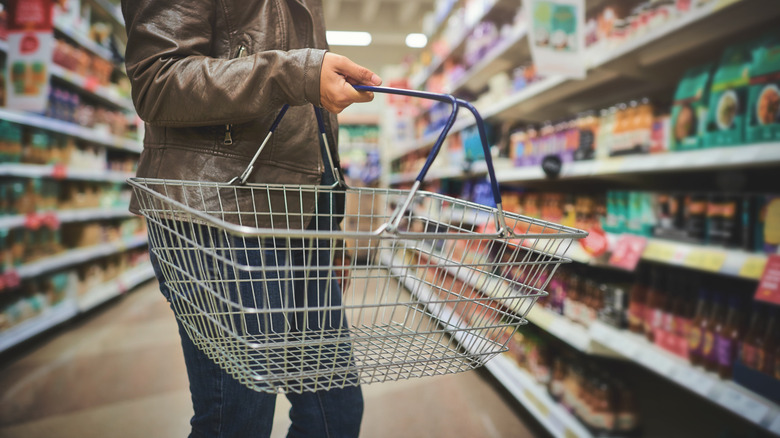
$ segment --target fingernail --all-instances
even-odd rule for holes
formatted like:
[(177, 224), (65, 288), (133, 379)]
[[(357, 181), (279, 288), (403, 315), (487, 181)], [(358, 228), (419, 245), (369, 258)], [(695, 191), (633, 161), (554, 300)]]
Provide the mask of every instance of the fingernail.
[(377, 85), (381, 85), (382, 81), (380, 77), (379, 79), (379, 76), (375, 74), (373, 74), (371, 80), (372, 84)]

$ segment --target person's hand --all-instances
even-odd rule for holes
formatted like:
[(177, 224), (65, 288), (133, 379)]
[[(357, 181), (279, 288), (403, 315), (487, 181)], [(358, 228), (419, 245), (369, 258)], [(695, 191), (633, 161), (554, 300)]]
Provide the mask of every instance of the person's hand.
[(373, 93), (365, 91), (359, 92), (351, 85), (365, 85), (376, 86), (381, 85), (382, 81), (378, 76), (371, 71), (354, 63), (346, 57), (328, 52), (323, 59), (320, 81), (320, 94), (321, 106), (328, 111), (335, 114), (339, 113), (352, 103), (359, 102), (368, 102), (373, 100)]

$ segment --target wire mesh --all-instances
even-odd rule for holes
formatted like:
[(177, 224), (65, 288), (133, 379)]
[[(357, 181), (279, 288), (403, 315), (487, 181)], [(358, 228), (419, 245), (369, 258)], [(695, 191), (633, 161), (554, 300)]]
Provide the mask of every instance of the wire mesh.
[[(577, 230), (509, 213), (505, 221), (514, 234), (500, 238), (493, 208), (427, 192), (416, 192), (407, 211), (397, 212), (411, 193), (405, 190), (262, 185), (233, 186), (225, 184), (131, 178), (141, 212), (148, 220), (151, 252), (158, 260), (175, 314), (194, 343), (225, 370), (249, 388), (267, 392), (301, 392), (466, 371), (478, 367), (505, 350), (507, 342), (544, 290), (570, 243), (585, 234)], [(346, 213), (340, 218), (323, 206), (346, 200)], [(398, 228), (388, 232), (386, 225), (397, 217)]]

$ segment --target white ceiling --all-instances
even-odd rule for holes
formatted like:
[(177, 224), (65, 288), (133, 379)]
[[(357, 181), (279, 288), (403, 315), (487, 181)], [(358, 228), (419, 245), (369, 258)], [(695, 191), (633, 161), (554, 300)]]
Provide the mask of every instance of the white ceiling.
[(406, 34), (423, 32), (423, 16), (434, 8), (434, 0), (323, 0), (327, 30), (342, 31), (364, 31), (372, 33), (372, 44), (366, 47), (332, 46), (331, 51), (341, 54), (378, 73), (382, 72), (383, 66), (400, 64), (406, 56), (418, 53), (419, 49), (408, 48), (405, 44)]

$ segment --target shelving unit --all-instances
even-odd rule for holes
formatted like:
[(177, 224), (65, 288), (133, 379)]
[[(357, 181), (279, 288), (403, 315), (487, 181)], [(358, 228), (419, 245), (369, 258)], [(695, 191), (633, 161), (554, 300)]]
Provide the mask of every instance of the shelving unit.
[[(49, 211), (36, 213), (37, 216), (45, 216), (52, 215), (61, 223), (82, 222), (100, 220), (115, 219), (132, 217), (132, 215), (126, 207), (118, 207), (116, 208), (102, 208), (54, 211)], [(29, 219), (27, 215), (15, 215), (11, 216), (0, 216), (0, 229), (8, 229), (22, 227), (26, 224)]]
[(133, 176), (133, 173), (116, 172), (97, 169), (93, 170), (88, 169), (72, 168), (56, 165), (38, 165), (16, 164), (0, 164), (0, 176), (9, 176), (31, 178), (45, 178), (78, 180), (102, 182), (125, 182), (127, 178)]
[(126, 251), (132, 249), (144, 246), (148, 243), (148, 236), (142, 235), (122, 239), (118, 241), (99, 244), (94, 246), (69, 250), (63, 253), (20, 266), (15, 270), (21, 279), (36, 277), (45, 273), (54, 271)]
[(81, 312), (86, 312), (106, 302), (123, 294), (141, 284), (154, 278), (154, 272), (151, 263), (145, 263), (123, 273), (119, 278), (93, 288), (78, 299), (78, 307)]
[[(2, 312), (9, 311), (12, 326), (0, 330), (0, 353), (126, 292), (153, 278), (154, 274), (149, 261), (136, 265), (139, 261), (135, 254), (120, 257), (116, 255), (138, 250), (148, 245), (148, 237), (143, 234), (129, 236), (113, 241), (68, 250), (20, 265), (0, 267), (0, 275), (22, 281), (22, 295), (15, 289), (2, 290)], [(111, 134), (108, 126), (87, 127), (35, 113), (18, 111), (11, 108), (0, 108), (0, 119), (23, 126), (26, 134), (33, 128), (77, 140), (75, 147), (94, 146), (105, 147), (108, 160), (121, 160), (141, 153), (141, 140)], [(117, 84), (104, 84), (95, 78), (75, 73), (51, 61), (47, 67), (54, 86), (77, 96), (83, 103), (108, 110), (110, 116), (121, 122), (124, 115), (130, 120), (135, 116), (133, 103)], [(110, 163), (96, 165), (90, 154), (83, 162), (74, 162), (70, 165), (41, 165), (5, 162), (0, 164), (0, 178), (24, 179), (28, 178), (97, 183), (123, 184), (134, 173), (106, 170), (116, 167)], [(94, 222), (128, 219), (133, 218), (126, 205), (72, 210), (38, 211), (28, 215), (0, 215), (0, 232), (26, 233), (25, 228), (35, 229), (37, 222), (51, 221), (62, 224), (88, 224)], [(113, 67), (112, 80), (124, 74), (124, 68), (111, 49), (92, 41), (86, 33), (64, 23), (55, 23), (54, 37), (84, 49), (90, 56), (110, 62)], [(85, 0), (91, 9), (93, 19), (109, 22), (120, 49), (125, 40), (122, 15), (119, 6), (107, 0)], [(68, 284), (56, 304), (46, 304), (51, 298), (38, 290), (36, 280), (68, 276)], [(129, 261), (136, 266), (101, 284), (95, 284), (104, 275), (115, 276), (96, 264), (111, 256), (108, 266)], [(23, 308), (41, 313), (19, 323), (19, 309)], [(76, 280), (76, 269), (94, 271), (96, 277)], [(7, 52), (8, 44), (0, 40), (0, 52)], [(24, 298), (27, 289), (35, 295), (29, 299)], [(43, 294), (48, 298), (36, 301)], [(0, 246), (0, 250), (6, 251), (8, 247)]]
[(46, 310), (42, 313), (0, 333), (0, 353), (59, 325), (75, 317), (81, 313), (87, 312), (105, 302), (119, 296), (143, 283), (153, 278), (154, 274), (150, 263), (145, 263), (128, 271), (116, 279), (95, 287), (82, 297), (78, 299), (74, 297), (68, 298)]
[[(502, 129), (517, 124), (566, 120), (583, 111), (596, 110), (644, 96), (664, 104), (672, 99), (675, 85), (686, 69), (704, 62), (716, 62), (724, 47), (771, 25), (780, 15), (780, 3), (751, 0), (711, 1), (682, 14), (643, 34), (612, 48), (602, 41), (586, 51), (588, 74), (583, 80), (572, 80), (559, 76), (547, 76), (511, 94), (488, 93), (473, 102), (487, 123), (502, 124)], [(532, 189), (553, 182), (557, 194), (575, 186), (581, 191), (609, 189), (640, 190), (645, 182), (660, 178), (707, 176), (754, 172), (763, 178), (780, 165), (780, 143), (768, 142), (724, 147), (564, 162), (559, 176), (551, 180), (539, 166), (517, 167), (507, 158), (494, 159), (498, 182)], [(700, 396), (710, 405), (720, 407), (767, 433), (780, 435), (780, 405), (736, 384), (694, 366), (641, 337), (598, 321), (587, 327), (538, 305), (525, 315), (529, 322), (583, 354), (632, 362)], [(716, 274), (743, 279), (746, 283), (760, 279), (768, 259), (768, 254), (657, 238), (647, 238), (639, 260), (680, 268), (680, 275), (686, 271)], [(529, 59), (527, 28), (520, 26), (460, 78), (450, 79), (450, 93), (478, 92), (489, 84), (493, 75), (508, 71)], [(529, 397), (527, 379), (523, 382), (522, 372), (510, 371), (511, 360), (498, 356), (486, 366), (512, 394), (555, 436), (562, 436), (567, 432), (550, 424), (560, 424), (551, 407), (534, 392)], [(464, 180), (483, 176), (488, 172), (484, 162), (461, 163), (439, 158), (430, 169), (425, 182), (448, 179)], [(594, 257), (575, 242), (565, 256), (579, 263), (618, 269), (609, 265), (608, 257), (622, 236), (607, 232), (609, 247), (606, 256)], [(439, 136), (437, 132), (396, 145), (387, 155), (393, 160), (429, 149)], [(448, 57), (457, 58), (461, 49), (458, 43), (449, 55), (436, 60), (411, 81), (415, 88), (423, 88)], [(417, 176), (416, 172), (390, 174), (387, 179), (392, 187), (410, 185)], [(458, 133), (474, 126), (473, 116), (462, 110), (449, 134)], [(458, 278), (489, 294), (483, 278)], [(443, 212), (438, 220), (462, 222), (457, 212)], [(405, 281), (411, 291), (422, 289), (418, 280)], [(605, 2), (588, 0), (589, 9)], [(770, 186), (762, 190), (774, 193), (778, 190)], [(709, 191), (725, 190), (700, 188), (690, 190)], [(450, 269), (450, 274), (458, 275), (458, 269)], [(488, 220), (477, 216), (476, 222)]]
[(780, 434), (780, 406), (732, 382), (722, 380), (713, 374), (694, 367), (682, 359), (655, 346), (642, 337), (596, 322), (590, 327), (589, 334), (597, 342), (623, 356), (701, 396), (705, 399), (775, 434)]
[[(515, 365), (506, 357), (499, 355), (487, 362), (486, 367), (510, 392), (518, 401), (528, 407), (529, 411), (553, 436), (560, 436), (586, 438), (593, 436), (579, 421), (548, 395), (546, 390), (539, 385), (524, 371)], [(452, 315), (452, 311), (440, 303), (436, 303), (433, 294), (423, 281), (398, 270), (392, 267), (403, 265), (403, 260), (395, 258), (384, 252), (384, 258), (380, 261), (416, 298), (425, 303), (428, 311), (441, 321), (448, 321), (443, 327), (454, 325), (464, 330), (468, 327), (456, 316)], [(453, 330), (452, 335), (462, 346), (470, 345), (467, 332)]]
[(15, 123), (47, 130), (53, 132), (60, 133), (99, 145), (111, 147), (122, 150), (126, 150), (131, 152), (140, 153), (142, 148), (140, 142), (136, 140), (115, 136), (101, 130), (92, 129), (75, 124), (42, 116), (37, 114), (23, 112), (0, 108), (0, 118)]
[(132, 101), (128, 98), (121, 95), (116, 86), (109, 87), (98, 84), (97, 81), (70, 71), (53, 63), (50, 67), (50, 71), (53, 77), (58, 78), (76, 87), (93, 96), (98, 98), (104, 103), (118, 108), (124, 110), (133, 111), (134, 107)]
[[(620, 100), (623, 96), (600, 92), (595, 96), (586, 93), (608, 84), (610, 88), (617, 88), (614, 83), (622, 77), (649, 79), (648, 74), (637, 70), (644, 68), (649, 72), (659, 70), (658, 77), (652, 77), (668, 86), (677, 75), (680, 67), (673, 69), (676, 75), (661, 78), (664, 69), (657, 66), (668, 64), (710, 41), (714, 35), (728, 35), (766, 21), (767, 17), (780, 16), (780, 5), (770, 3), (759, 15), (750, 6), (751, 1), (725, 0), (711, 2), (637, 39), (610, 50), (602, 50), (598, 47), (590, 49), (587, 56), (590, 71), (585, 79), (574, 81), (558, 76), (547, 77), (497, 102), (477, 107), (484, 119), (541, 121), (558, 118)], [(400, 147), (394, 158), (414, 150), (430, 147), (436, 139), (432, 136)], [(455, 133), (474, 125), (473, 118), (463, 117), (453, 127), (450, 133)], [(636, 95), (645, 91), (634, 85), (630, 95)], [(572, 102), (573, 96), (586, 103)], [(685, 44), (676, 44), (672, 42), (685, 40)], [(426, 81), (422, 81), (414, 88), (419, 88)]]

